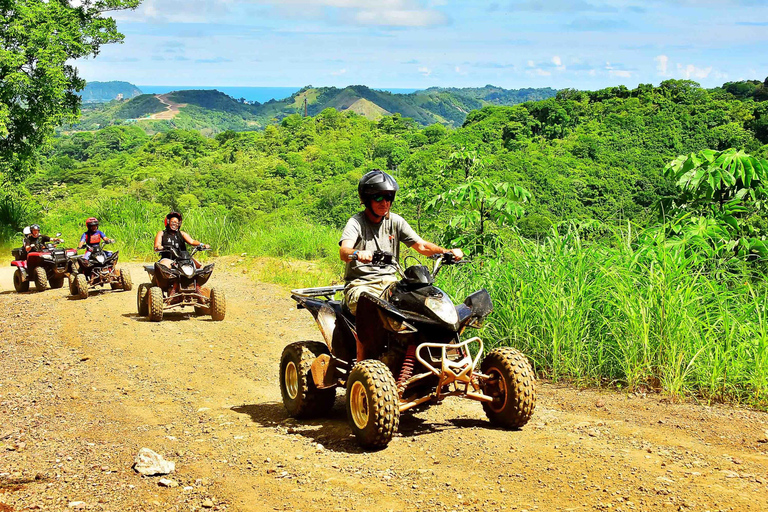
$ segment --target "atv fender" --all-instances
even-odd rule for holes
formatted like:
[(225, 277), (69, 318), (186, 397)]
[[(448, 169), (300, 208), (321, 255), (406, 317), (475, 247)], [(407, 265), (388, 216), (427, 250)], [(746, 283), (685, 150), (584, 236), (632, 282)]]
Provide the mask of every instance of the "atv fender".
[(15, 267), (19, 270), (22, 278), (22, 281), (28, 281), (28, 275), (26, 267), (26, 262), (24, 261), (14, 261), (10, 264)]

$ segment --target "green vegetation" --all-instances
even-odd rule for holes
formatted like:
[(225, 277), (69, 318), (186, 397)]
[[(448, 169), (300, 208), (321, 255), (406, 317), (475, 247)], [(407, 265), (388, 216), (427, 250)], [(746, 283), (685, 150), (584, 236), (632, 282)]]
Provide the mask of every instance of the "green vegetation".
[[(376, 122), (382, 115), (397, 114), (409, 118), (423, 126), (439, 123), (459, 127), (464, 121), (468, 112), (486, 105), (514, 105), (522, 102), (553, 97), (557, 92), (551, 88), (539, 89), (507, 90), (490, 86), (484, 88), (454, 89), (442, 89), (434, 88), (409, 94), (394, 94), (361, 86), (350, 86), (343, 89), (306, 87), (287, 98), (260, 104), (243, 103), (215, 90), (188, 90), (171, 93), (168, 97), (175, 102), (188, 105), (181, 109), (181, 114), (172, 120), (148, 122), (146, 127), (150, 131), (166, 131), (173, 128), (180, 129), (206, 130), (210, 132), (260, 130), (271, 123), (273, 119), (281, 120), (291, 115), (304, 113), (304, 103), (306, 99), (308, 115), (314, 116), (329, 108), (339, 111), (351, 110), (363, 114)], [(121, 124), (122, 120), (132, 116), (121, 116), (115, 103), (84, 110), (83, 118), (79, 123), (66, 127), (67, 130), (87, 130), (114, 124)], [(139, 97), (124, 103), (122, 108), (141, 112), (145, 107), (132, 105), (144, 101)]]
[(120, 81), (100, 82), (95, 81), (87, 83), (81, 94), (83, 104), (109, 102), (116, 99), (120, 96), (124, 99), (130, 99), (142, 94), (141, 90), (131, 83)]
[[(650, 388), (768, 407), (768, 361), (765, 204), (768, 175), (768, 105), (758, 94), (736, 95), (723, 88), (706, 90), (689, 81), (665, 81), (657, 87), (642, 85), (632, 90), (620, 87), (591, 92), (564, 90), (552, 98), (509, 106), (486, 106), (468, 113), (461, 128), (451, 129), (437, 123), (424, 127), (398, 113), (373, 121), (351, 112), (327, 108), (306, 119), (295, 113), (266, 124), (263, 131), (223, 131), (211, 139), (194, 130), (167, 129), (148, 132), (135, 124), (61, 136), (14, 193), (15, 202), (0, 212), (15, 223), (40, 221), (48, 231), (63, 231), (69, 239), (80, 234), (85, 217), (98, 215), (107, 234), (121, 240), (121, 249), (131, 257), (150, 258), (152, 238), (169, 207), (185, 212), (184, 228), (223, 255), (247, 254), (242, 265), (261, 265), (261, 277), (295, 286), (321, 284), (340, 276), (337, 239), (342, 225), (359, 207), (355, 186), (361, 174), (373, 168), (389, 169), (403, 186), (394, 208), (430, 240), (467, 247), (475, 264), (447, 270), (440, 280), (458, 300), (481, 286), (490, 289), (496, 309), (483, 333), (490, 345), (511, 343), (530, 355), (541, 375), (595, 384)], [(243, 120), (247, 105), (217, 110)], [(195, 102), (227, 100), (190, 93), (183, 101)]]
[(118, 32), (114, 19), (103, 16), (105, 12), (122, 9), (134, 9), (141, 0), (95, 0), (72, 5), (68, 2), (35, 0), (8, 0), (0, 3), (0, 181), (22, 178), (29, 172), (38, 150), (52, 134), (55, 126), (76, 120), (79, 114), (80, 98), (75, 93), (83, 89), (85, 82), (77, 75), (77, 71), (69, 62), (79, 58), (98, 54), (102, 45), (122, 41), (123, 35)]

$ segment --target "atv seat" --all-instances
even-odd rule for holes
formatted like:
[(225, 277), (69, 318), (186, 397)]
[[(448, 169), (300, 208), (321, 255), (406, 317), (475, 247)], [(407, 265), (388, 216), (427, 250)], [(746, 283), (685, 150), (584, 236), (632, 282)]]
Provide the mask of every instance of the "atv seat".
[(144, 269), (149, 273), (154, 273), (155, 269), (154, 264), (150, 264), (152, 265), (144, 265)]

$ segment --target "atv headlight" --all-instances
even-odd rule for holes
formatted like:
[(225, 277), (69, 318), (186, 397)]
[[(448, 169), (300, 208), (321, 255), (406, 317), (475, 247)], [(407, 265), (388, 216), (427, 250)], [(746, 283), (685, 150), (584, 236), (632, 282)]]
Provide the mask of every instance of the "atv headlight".
[(43, 254), (40, 256), (44, 259), (52, 259), (52, 255), (50, 254)]
[(458, 321), (458, 315), (455, 307), (447, 295), (444, 294), (436, 297), (430, 296), (426, 298), (425, 303), (426, 307), (432, 311), (439, 318), (448, 324), (455, 325)]
[(100, 254), (95, 257), (97, 258), (95, 258), (98, 263), (103, 264), (105, 261), (105, 256)]
[(192, 277), (194, 273), (194, 267), (191, 265), (182, 265), (181, 269), (184, 274), (188, 277)]

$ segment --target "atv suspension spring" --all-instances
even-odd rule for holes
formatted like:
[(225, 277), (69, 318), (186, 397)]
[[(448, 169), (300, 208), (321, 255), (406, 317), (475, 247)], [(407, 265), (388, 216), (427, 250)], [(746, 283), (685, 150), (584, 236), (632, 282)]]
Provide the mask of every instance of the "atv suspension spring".
[(408, 380), (412, 376), (415, 364), (416, 345), (409, 345), (405, 357), (399, 377), (397, 383), (397, 387), (400, 392), (404, 391), (405, 385)]

